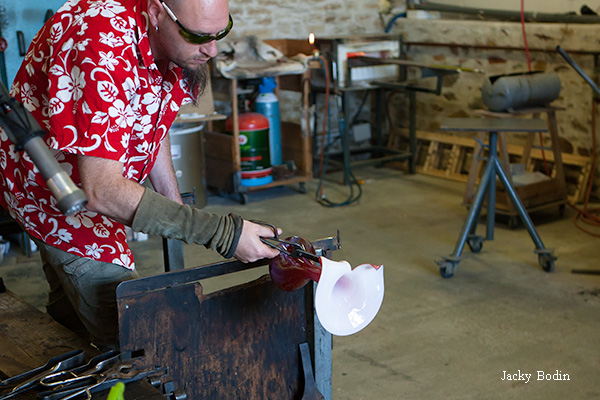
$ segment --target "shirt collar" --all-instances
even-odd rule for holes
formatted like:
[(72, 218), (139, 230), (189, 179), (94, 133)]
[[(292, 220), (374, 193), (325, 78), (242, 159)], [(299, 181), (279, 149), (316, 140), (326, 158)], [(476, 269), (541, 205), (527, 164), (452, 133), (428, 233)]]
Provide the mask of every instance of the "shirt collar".
[(148, 35), (148, 29), (150, 25), (148, 14), (148, 2), (145, 0), (138, 1), (135, 7), (136, 11), (135, 14), (137, 30), (138, 44), (138, 48), (142, 58), (142, 62), (145, 67), (149, 69), (157, 68), (151, 50)]

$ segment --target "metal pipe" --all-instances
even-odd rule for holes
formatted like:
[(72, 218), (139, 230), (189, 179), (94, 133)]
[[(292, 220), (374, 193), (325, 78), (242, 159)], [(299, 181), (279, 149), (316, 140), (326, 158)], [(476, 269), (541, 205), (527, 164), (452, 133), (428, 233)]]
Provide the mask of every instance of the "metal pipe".
[(596, 84), (574, 61), (559, 45), (556, 48), (557, 51), (571, 66), (588, 84), (594, 91), (596, 95), (600, 95), (600, 88)]
[[(433, 47), (465, 48), (469, 48), (481, 50), (491, 50), (514, 51), (525, 51), (525, 47), (511, 46), (494, 46), (486, 45), (464, 44), (451, 43), (431, 42), (405, 41), (402, 44), (406, 47), (414, 46)], [(555, 53), (556, 51), (555, 47), (549, 48), (533, 48), (529, 47), (529, 52), (540, 52)], [(583, 55), (597, 55), (600, 51), (578, 50), (570, 50), (568, 52)]]
[[(475, 15), (482, 17), (496, 17), (511, 21), (521, 21), (521, 16), (520, 11), (475, 8), (456, 6), (431, 2), (426, 2), (422, 4), (415, 4), (413, 8), (419, 10), (434, 11), (456, 13)], [(524, 12), (525, 18), (528, 22), (548, 22), (571, 23), (584, 23), (588, 24), (595, 23), (600, 23), (600, 17), (591, 15), (564, 14), (529, 12)]]
[(486, 240), (490, 241), (494, 240), (494, 231), (496, 207), (495, 203), (496, 199), (496, 181), (495, 177), (497, 172), (495, 162), (497, 159), (497, 150), (498, 132), (494, 131), (489, 131), (489, 144), (488, 148), (489, 154), (489, 162), (492, 166), (490, 173), (493, 177), (488, 181), (487, 196), (488, 194), (487, 211), (486, 236)]
[(478, 222), (474, 219), (478, 217), (488, 188), (491, 181), (495, 181), (494, 166), (493, 162), (488, 162), (483, 173), (469, 211), (452, 254), (451, 257), (455, 259), (459, 259), (461, 255), (469, 235), (472, 230), (472, 227)]

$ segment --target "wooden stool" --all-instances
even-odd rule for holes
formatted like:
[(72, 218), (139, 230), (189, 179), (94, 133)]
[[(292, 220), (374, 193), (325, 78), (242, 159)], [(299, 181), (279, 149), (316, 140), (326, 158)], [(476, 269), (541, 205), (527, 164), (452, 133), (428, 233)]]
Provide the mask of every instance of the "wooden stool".
[[(530, 115), (537, 120), (543, 112), (547, 116), (547, 126), (551, 140), (551, 147), (543, 147), (542, 151), (551, 149), (554, 163), (550, 179), (529, 184), (514, 186), (527, 211), (534, 211), (550, 207), (558, 206), (561, 217), (567, 202), (567, 194), (564, 170), (561, 155), (556, 117), (556, 111), (563, 109), (551, 107), (536, 108), (519, 110), (512, 110), (508, 112), (494, 112), (483, 110), (476, 111), (479, 116), (490, 118), (511, 118), (517, 116)], [(480, 173), (481, 165), (478, 155), (482, 150), (482, 144), (486, 133), (481, 131), (478, 135), (479, 139), (475, 146), (473, 160), (469, 172), (466, 188), (462, 204), (469, 205), (472, 201), (475, 184)], [(509, 200), (505, 191), (499, 188), (496, 204), (496, 213), (509, 216), (509, 227), (513, 228), (517, 226), (519, 222), (517, 211)], [(528, 172), (533, 168), (532, 161), (530, 157), (532, 149), (539, 146), (534, 146), (535, 134), (538, 132), (529, 132), (523, 151), (519, 161)], [(511, 174), (509, 157), (504, 133), (498, 132), (499, 154), (508, 176), (513, 181)]]

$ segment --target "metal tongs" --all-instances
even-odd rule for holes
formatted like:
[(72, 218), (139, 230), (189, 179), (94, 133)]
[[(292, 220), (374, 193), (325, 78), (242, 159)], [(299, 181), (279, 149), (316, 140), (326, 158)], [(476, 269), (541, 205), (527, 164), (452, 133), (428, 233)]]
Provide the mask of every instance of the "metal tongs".
[[(301, 244), (279, 239), (277, 228), (273, 225), (266, 222), (254, 220), (249, 220), (251, 222), (271, 228), (275, 236), (267, 238), (263, 237), (260, 238), (261, 242), (279, 251), (284, 254), (294, 258), (306, 258), (319, 264), (320, 266), (320, 257), (307, 251)], [(289, 251), (285, 245), (291, 246), (293, 250)]]
[(111, 388), (115, 383), (120, 382), (125, 384), (153, 376), (166, 374), (166, 369), (155, 367), (144, 370), (137, 370), (133, 362), (121, 362), (121, 354), (117, 351), (110, 351), (93, 358), (86, 365), (66, 371), (62, 371), (45, 377), (40, 381), (41, 386), (46, 388), (46, 391), (38, 393), (38, 399), (45, 400), (68, 400), (83, 399), (90, 400), (93, 393)]
[(52, 358), (42, 366), (14, 377), (6, 379), (0, 383), (0, 389), (6, 387), (12, 386), (10, 390), (0, 394), (0, 400), (5, 400), (16, 396), (22, 393), (40, 386), (40, 380), (49, 375), (76, 367), (80, 366), (84, 361), (84, 352), (81, 350), (75, 350)]

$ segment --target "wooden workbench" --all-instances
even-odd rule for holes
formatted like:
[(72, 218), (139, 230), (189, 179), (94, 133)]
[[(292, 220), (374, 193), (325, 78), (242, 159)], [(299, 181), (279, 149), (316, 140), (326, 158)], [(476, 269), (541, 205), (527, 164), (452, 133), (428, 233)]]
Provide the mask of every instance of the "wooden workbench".
[[(48, 315), (28, 304), (9, 291), (2, 291), (3, 285), (0, 278), (0, 380), (23, 373), (43, 365), (51, 358), (78, 349), (84, 350), (87, 360), (101, 352), (97, 349), (55, 321)], [(164, 396), (160, 392), (145, 381), (139, 381), (127, 385), (126, 396), (128, 400), (164, 400)], [(34, 390), (12, 398), (16, 400), (36, 399), (36, 394)], [(106, 392), (93, 395), (93, 399), (106, 399)]]

